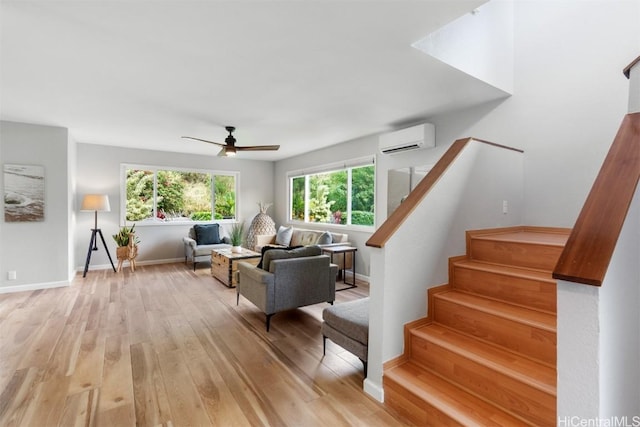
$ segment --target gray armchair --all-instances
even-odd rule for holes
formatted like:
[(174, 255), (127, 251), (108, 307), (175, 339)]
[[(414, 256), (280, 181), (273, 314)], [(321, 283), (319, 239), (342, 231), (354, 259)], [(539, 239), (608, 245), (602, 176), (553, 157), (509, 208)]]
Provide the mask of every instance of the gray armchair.
[[(231, 247), (230, 242), (228, 237), (219, 237), (218, 224), (208, 224), (203, 226), (199, 225), (190, 228), (187, 236), (183, 237), (185, 257), (185, 264), (190, 260), (193, 264), (193, 268), (195, 272), (198, 259), (203, 260), (203, 258), (210, 261), (211, 253), (212, 249), (223, 249)], [(198, 244), (198, 237), (195, 228), (197, 227), (210, 227), (215, 228), (215, 234), (219, 238), (215, 238), (207, 240), (200, 239), (201, 242), (208, 242), (204, 244)], [(208, 243), (210, 242), (219, 242), (217, 243)]]
[(236, 288), (237, 292), (237, 305), (241, 295), (250, 301), (266, 314), (266, 330), (269, 331), (271, 317), (276, 313), (287, 310), (323, 302), (333, 303), (335, 299), (335, 283), (338, 267), (330, 262), (329, 257), (321, 254), (320, 248), (316, 246), (310, 246), (292, 250), (276, 249), (270, 250), (264, 253), (262, 263), (269, 271), (242, 261), (238, 263), (239, 282)]

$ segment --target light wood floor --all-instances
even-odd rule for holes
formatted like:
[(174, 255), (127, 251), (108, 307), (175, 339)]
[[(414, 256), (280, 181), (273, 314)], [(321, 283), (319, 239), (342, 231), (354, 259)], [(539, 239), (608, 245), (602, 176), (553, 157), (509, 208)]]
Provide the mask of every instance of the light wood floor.
[[(322, 304), (274, 315), (269, 333), (265, 332), (264, 315), (242, 297), (237, 307), (235, 292), (211, 277), (209, 267), (203, 264), (196, 272), (181, 263), (139, 267), (134, 272), (90, 271), (85, 279), (78, 275), (71, 287), (0, 295), (0, 426), (47, 426), (95, 425), (104, 426), (150, 425), (233, 426), (388, 426), (401, 425), (377, 402), (362, 392), (362, 365), (357, 358), (328, 341), (327, 355), (323, 357), (320, 327)], [(337, 293), (337, 303), (367, 296), (366, 282), (357, 288)]]

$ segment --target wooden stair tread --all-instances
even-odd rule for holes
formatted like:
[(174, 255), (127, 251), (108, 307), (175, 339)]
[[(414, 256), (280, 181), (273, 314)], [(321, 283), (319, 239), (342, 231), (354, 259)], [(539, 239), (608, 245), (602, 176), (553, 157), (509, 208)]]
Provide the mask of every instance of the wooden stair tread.
[(401, 386), (416, 397), (434, 407), (455, 421), (463, 425), (496, 425), (525, 426), (529, 424), (486, 402), (443, 379), (425, 368), (411, 362), (408, 362), (385, 372), (385, 377)]
[(568, 233), (552, 232), (520, 231), (512, 231), (512, 232), (477, 234), (473, 235), (472, 239), (479, 239), (497, 241), (518, 243), (542, 245), (564, 247), (568, 238)]
[(498, 371), (517, 380), (546, 393), (556, 396), (556, 369), (529, 359), (497, 346), (474, 339), (449, 328), (435, 323), (411, 330), (411, 333), (417, 337), (434, 343), (477, 363)]
[(466, 255), (449, 258), (449, 284), (428, 293), (429, 318), (409, 325), (405, 331), (405, 355), (384, 371), (385, 402), (415, 425), (479, 425), (508, 425), (553, 426), (557, 420), (557, 331), (556, 322), (557, 301), (556, 282), (551, 275), (571, 231), (564, 228), (518, 226), (484, 230), (466, 231)]
[(472, 259), (463, 259), (465, 260), (454, 261), (453, 265), (475, 270), (507, 275), (514, 277), (546, 282), (555, 284), (557, 282), (553, 278), (550, 271), (548, 272), (542, 270), (523, 267), (517, 267), (500, 264), (491, 263)]
[(470, 308), (517, 322), (551, 332), (556, 332), (556, 316), (552, 314), (507, 303), (455, 290), (435, 294), (435, 298), (444, 300)]

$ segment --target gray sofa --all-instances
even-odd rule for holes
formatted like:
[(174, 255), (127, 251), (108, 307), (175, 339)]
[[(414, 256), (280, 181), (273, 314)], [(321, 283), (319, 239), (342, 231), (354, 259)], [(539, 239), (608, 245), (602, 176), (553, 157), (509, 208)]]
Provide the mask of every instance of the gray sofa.
[(266, 314), (266, 330), (269, 331), (271, 317), (276, 313), (286, 310), (324, 302), (332, 303), (335, 299), (335, 283), (338, 266), (330, 264), (328, 255), (321, 255), (321, 249), (315, 245), (291, 250), (273, 249), (265, 252), (262, 259), (262, 266), (267, 269), (244, 262), (238, 262), (239, 281), (236, 288), (237, 292), (237, 305), (241, 295), (250, 301)]
[[(183, 237), (185, 260), (185, 264), (190, 260), (193, 264), (193, 268), (195, 272), (198, 259), (211, 261), (211, 251), (214, 249), (225, 249), (231, 247), (230, 241), (228, 237), (219, 237), (219, 224), (205, 224), (203, 225), (198, 225), (190, 228), (187, 236)], [(211, 226), (217, 229), (218, 239), (203, 240), (201, 235), (200, 238), (200, 245), (198, 242), (198, 236), (195, 229), (202, 226)], [(217, 241), (220, 243), (208, 243), (212, 241)]]
[[(265, 246), (272, 246), (291, 247), (315, 245), (320, 247), (339, 246), (352, 246), (348, 240), (348, 234), (317, 230), (304, 229), (291, 227), (292, 230), (290, 240), (281, 244), (277, 244), (277, 234), (261, 235), (256, 235), (254, 250), (258, 252)], [(344, 255), (345, 264), (342, 256), (335, 257), (334, 261), (338, 266), (340, 271), (345, 268), (349, 269), (352, 265), (352, 258), (353, 254), (349, 253)], [(319, 243), (326, 232), (330, 237), (330, 242)]]

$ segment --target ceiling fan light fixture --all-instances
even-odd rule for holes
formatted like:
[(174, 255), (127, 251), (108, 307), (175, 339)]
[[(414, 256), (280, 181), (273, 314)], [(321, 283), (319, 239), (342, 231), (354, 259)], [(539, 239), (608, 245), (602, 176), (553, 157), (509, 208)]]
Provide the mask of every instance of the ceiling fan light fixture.
[(224, 144), (218, 142), (187, 136), (182, 136), (182, 138), (191, 139), (204, 142), (222, 147), (218, 154), (218, 157), (232, 157), (236, 155), (237, 151), (275, 151), (279, 149), (280, 145), (267, 145), (245, 146), (235, 147), (236, 139), (231, 133), (235, 131), (235, 127), (231, 126), (224, 127), (229, 133), (225, 140)]

